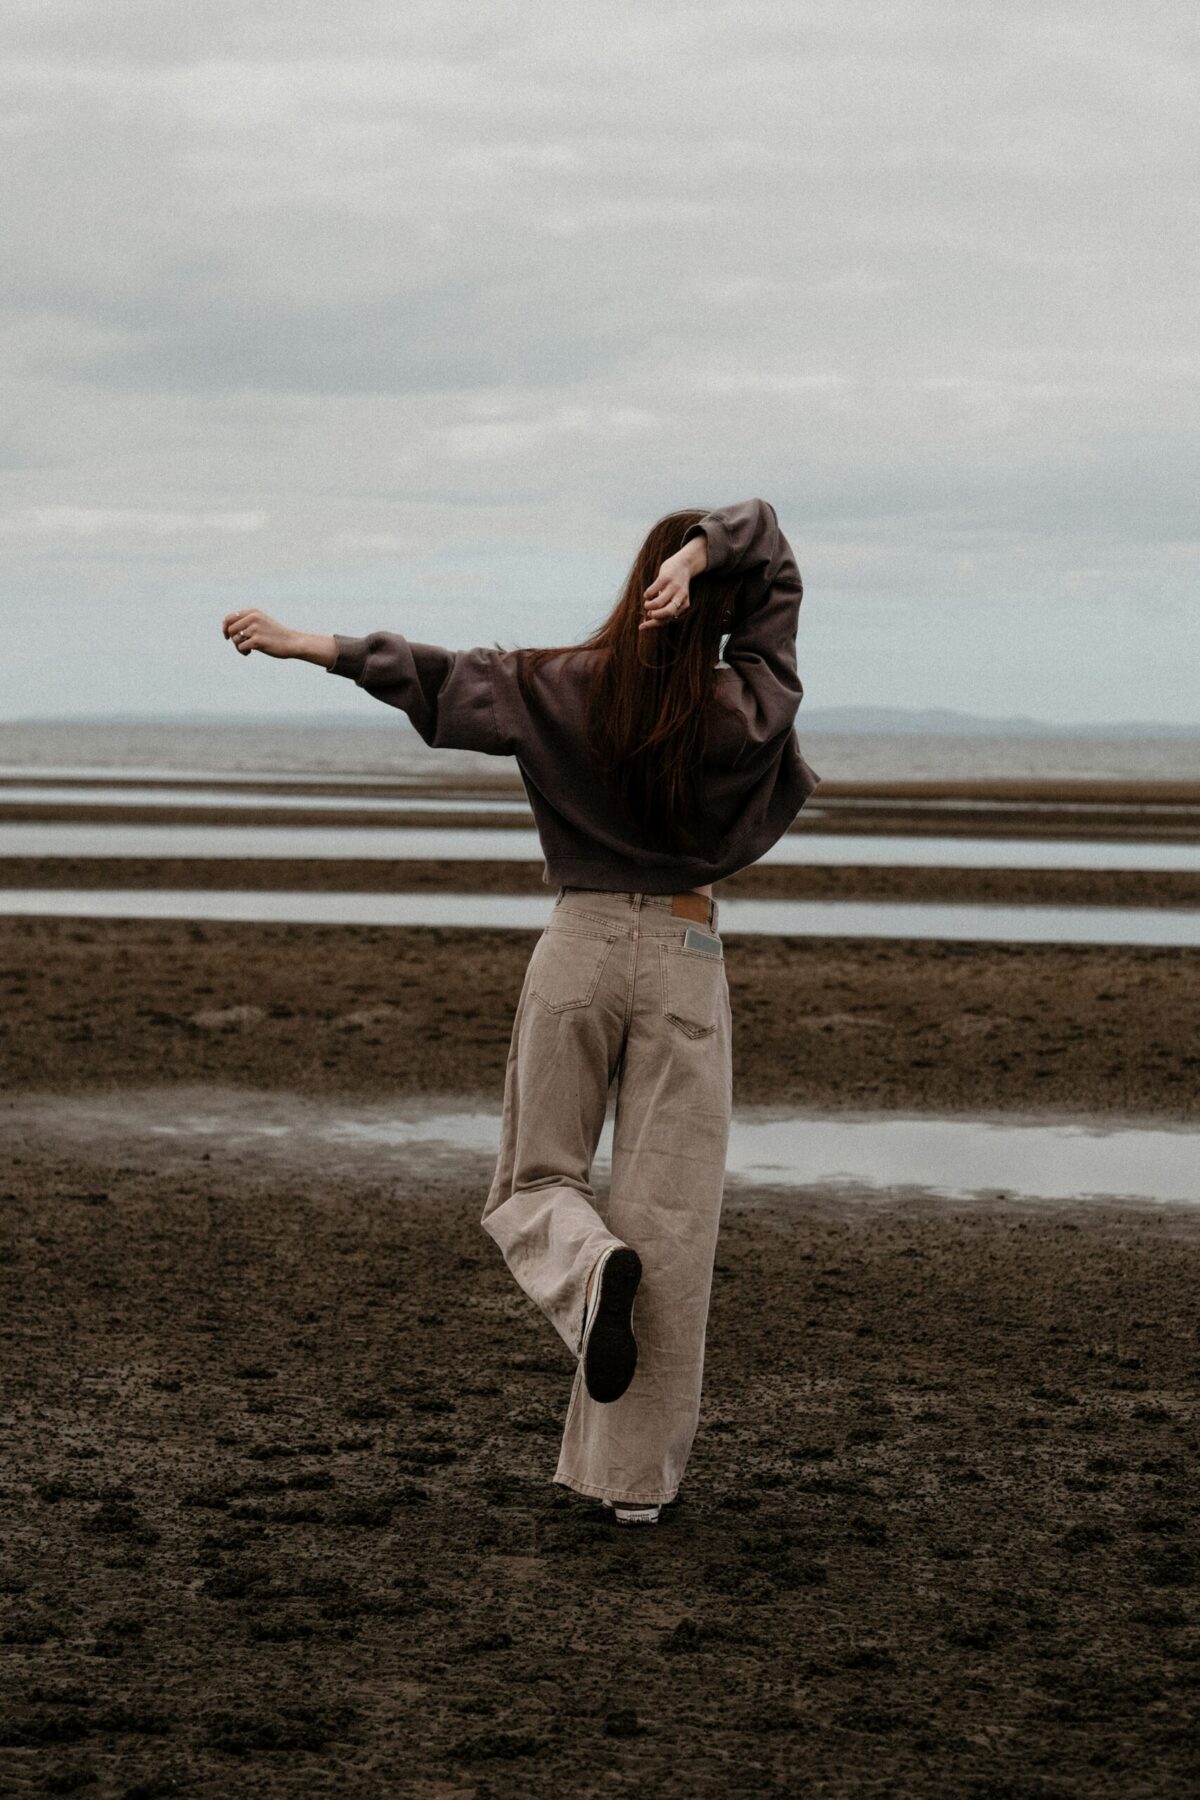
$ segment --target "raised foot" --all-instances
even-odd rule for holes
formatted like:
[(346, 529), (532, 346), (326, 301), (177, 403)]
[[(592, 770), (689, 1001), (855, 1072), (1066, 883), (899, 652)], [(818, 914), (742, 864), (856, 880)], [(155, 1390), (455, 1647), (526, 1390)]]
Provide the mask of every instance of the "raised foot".
[(637, 1252), (627, 1246), (616, 1246), (602, 1254), (593, 1273), (592, 1290), (585, 1318), (580, 1354), (586, 1391), (596, 1402), (609, 1403), (621, 1397), (631, 1384), (637, 1365), (638, 1351), (632, 1325), (633, 1305), (643, 1269)]

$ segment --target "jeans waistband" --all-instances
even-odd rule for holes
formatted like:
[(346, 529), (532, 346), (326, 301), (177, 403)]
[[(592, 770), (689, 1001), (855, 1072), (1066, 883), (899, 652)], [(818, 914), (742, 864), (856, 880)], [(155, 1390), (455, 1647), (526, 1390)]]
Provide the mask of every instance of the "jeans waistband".
[[(672, 902), (675, 896), (668, 894), (598, 889), (573, 886), (559, 886), (555, 900), (556, 907), (564, 898), (577, 897), (593, 912), (599, 911), (615, 918), (625, 918), (645, 910), (665, 913), (672, 917)], [(705, 903), (708, 909), (707, 927), (715, 933), (719, 932), (719, 904), (714, 897), (693, 894), (693, 897)]]

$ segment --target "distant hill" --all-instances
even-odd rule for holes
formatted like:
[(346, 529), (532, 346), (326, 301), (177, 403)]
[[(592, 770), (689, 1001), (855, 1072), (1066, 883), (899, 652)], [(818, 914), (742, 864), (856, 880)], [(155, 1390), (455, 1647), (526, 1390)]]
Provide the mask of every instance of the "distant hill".
[(947, 709), (910, 709), (894, 707), (802, 707), (798, 720), (805, 733), (826, 731), (854, 735), (869, 734), (983, 736), (1103, 736), (1167, 738), (1200, 736), (1200, 725), (1118, 720), (1108, 725), (1056, 723), (1025, 716), (991, 717)]

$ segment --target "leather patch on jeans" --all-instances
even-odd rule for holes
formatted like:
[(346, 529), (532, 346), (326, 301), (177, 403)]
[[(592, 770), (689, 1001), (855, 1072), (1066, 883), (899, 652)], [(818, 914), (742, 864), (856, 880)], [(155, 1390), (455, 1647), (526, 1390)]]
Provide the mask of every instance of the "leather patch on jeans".
[(671, 910), (673, 916), (686, 917), (707, 925), (710, 915), (710, 902), (707, 896), (689, 891), (673, 895)]

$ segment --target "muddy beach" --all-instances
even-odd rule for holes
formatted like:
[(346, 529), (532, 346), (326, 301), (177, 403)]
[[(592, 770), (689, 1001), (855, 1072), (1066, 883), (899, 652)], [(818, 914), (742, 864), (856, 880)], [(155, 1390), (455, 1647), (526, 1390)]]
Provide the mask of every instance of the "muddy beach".
[(104, 1139), (76, 1146), (10, 1124), (1, 1214), (4, 1372), (0, 1791), (138, 1796), (717, 1794), (1123, 1796), (1193, 1794), (1200, 1776), (1194, 1727), (1200, 1648), (1196, 1499), (1196, 1223), (1172, 1209), (823, 1204), (765, 1192), (727, 1203), (715, 1285), (704, 1418), (682, 1499), (654, 1533), (626, 1533), (550, 1480), (571, 1370), (558, 1341), (519, 1293), (476, 1224), (489, 1164), (469, 1157), (375, 1167), (360, 1159), (297, 1160), (284, 1141), (258, 1151)]
[[(0, 1083), (6, 1090), (208, 1079), (318, 1094), (481, 1093), (494, 1099), (501, 1089), (515, 1003), (536, 933), (505, 930), (0, 917)], [(727, 966), (734, 1021), (734, 1092), (741, 1102), (951, 1112), (1003, 1108), (1194, 1119), (1200, 1058), (1200, 955), (1187, 949), (792, 938), (744, 935), (727, 941)]]
[[(729, 1190), (718, 1258), (703, 1422), (681, 1500), (654, 1533), (632, 1535), (550, 1480), (572, 1370), (557, 1340), (515, 1288), (477, 1222), (491, 1166), (477, 1155), (403, 1156), (128, 1135), (66, 1135), (21, 1114), (22, 1098), (201, 1083), (323, 1097), (456, 1092), (495, 1101), (531, 933), (8, 918), (0, 926), (2, 1471), (0, 1791), (19, 1793), (501, 1796), (579, 1793), (1059, 1796), (1192, 1794), (1200, 1778), (1194, 1732), (1200, 1645), (1195, 1315), (1200, 1219), (1184, 1207), (948, 1204)], [(1195, 1121), (1195, 952), (740, 938), (728, 944), (739, 1100), (944, 1111), (1019, 1107)]]

